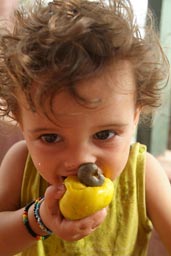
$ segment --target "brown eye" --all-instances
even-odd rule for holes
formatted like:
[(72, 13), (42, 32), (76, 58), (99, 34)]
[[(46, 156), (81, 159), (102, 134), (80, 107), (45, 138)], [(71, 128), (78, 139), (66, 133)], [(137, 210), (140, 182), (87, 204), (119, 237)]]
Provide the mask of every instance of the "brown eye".
[(105, 179), (100, 168), (95, 164), (93, 163), (85, 163), (80, 166), (78, 170), (78, 178), (80, 182), (87, 186), (92, 186), (92, 187), (96, 186), (100, 186), (104, 183), (104, 179)]
[(51, 144), (49, 143), (55, 143), (60, 141), (61, 139), (59, 135), (57, 134), (45, 134), (40, 137), (43, 142)]
[(106, 140), (110, 139), (116, 135), (117, 134), (113, 131), (109, 130), (104, 130), (97, 132), (93, 137), (98, 140)]

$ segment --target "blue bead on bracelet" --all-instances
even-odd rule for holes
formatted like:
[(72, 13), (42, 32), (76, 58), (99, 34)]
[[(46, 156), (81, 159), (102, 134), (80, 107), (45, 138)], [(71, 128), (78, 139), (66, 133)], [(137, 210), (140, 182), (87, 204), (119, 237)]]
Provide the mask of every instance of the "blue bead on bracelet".
[(40, 210), (39, 212), (42, 201), (43, 203), (44, 198), (45, 197), (41, 198), (42, 197), (38, 198), (39, 199), (35, 200), (34, 209), (34, 216), (39, 226), (42, 231), (48, 234), (48, 236), (52, 234), (52, 231), (47, 227), (46, 226), (43, 222), (40, 216)]

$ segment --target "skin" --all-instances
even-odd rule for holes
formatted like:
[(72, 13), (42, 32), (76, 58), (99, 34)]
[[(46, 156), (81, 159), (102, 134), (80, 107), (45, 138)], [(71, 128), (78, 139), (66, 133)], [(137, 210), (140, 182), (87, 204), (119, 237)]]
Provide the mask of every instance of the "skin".
[[(31, 112), (22, 93), (18, 95), (20, 106), (20, 125), (26, 142), (21, 142), (12, 147), (5, 157), (0, 170), (0, 228), (0, 247), (5, 255), (11, 255), (10, 252), (16, 252), (32, 244), (34, 240), (27, 232), (21, 220), (21, 215), (24, 209), (19, 209), (21, 183), (27, 152), (29, 151), (32, 157), (34, 163), (38, 171), (49, 184), (49, 186), (45, 193), (45, 199), (40, 208), (40, 214), (45, 225), (61, 238), (70, 241), (74, 241), (80, 239), (94, 231), (104, 220), (108, 209), (104, 209), (84, 219), (76, 221), (70, 221), (63, 218), (60, 213), (58, 205), (59, 200), (65, 191), (62, 178), (71, 175), (76, 175), (80, 164), (91, 162), (96, 163), (103, 171), (105, 176), (113, 180), (121, 173), (128, 159), (132, 136), (134, 132), (139, 119), (140, 109), (136, 105), (136, 95), (134, 75), (131, 65), (128, 61), (121, 61), (116, 64), (109, 65), (103, 72), (96, 77), (87, 80), (78, 84), (77, 89), (80, 95), (91, 101), (91, 106), (87, 107), (79, 104), (67, 90), (65, 90), (56, 95), (53, 102), (53, 112), (48, 112), (50, 119), (45, 116), (39, 107), (36, 113)], [(162, 169), (154, 157), (147, 153), (146, 177), (147, 207), (148, 214), (155, 226), (167, 248), (171, 252), (170, 238), (171, 234), (171, 191), (169, 183)], [(33, 214), (33, 206), (29, 211), (29, 220), (33, 230), (39, 234), (43, 234), (35, 222)], [(4, 246), (3, 241), (5, 237), (9, 239), (9, 234), (13, 235), (10, 246)]]

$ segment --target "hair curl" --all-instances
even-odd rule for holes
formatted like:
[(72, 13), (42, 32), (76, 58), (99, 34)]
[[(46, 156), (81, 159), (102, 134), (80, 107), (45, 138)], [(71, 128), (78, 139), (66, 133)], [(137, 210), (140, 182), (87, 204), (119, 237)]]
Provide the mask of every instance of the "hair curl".
[[(0, 40), (0, 104), (1, 116), (10, 115), (10, 113), (16, 113), (19, 108), (16, 93), (18, 89), (22, 90), (25, 94), (31, 109), (34, 111), (37, 103), (42, 104), (42, 101), (48, 96), (50, 100), (57, 92), (65, 87), (75, 93), (74, 84), (79, 81), (92, 76), (103, 69), (107, 62), (123, 59), (130, 60), (134, 68), (137, 90), (137, 104), (152, 109), (158, 106), (160, 101), (160, 90), (166, 82), (168, 75), (168, 64), (167, 59), (161, 48), (157, 34), (155, 30), (154, 20), (150, 11), (148, 12), (146, 24), (144, 28), (144, 36), (142, 36), (138, 26), (129, 0), (87, 1), (89, 0), (55, 0), (47, 4), (39, 0), (29, 9), (20, 8), (15, 13), (14, 27), (12, 32), (8, 31), (1, 33)], [(33, 81), (36, 81), (36, 94), (33, 95), (32, 88)]]

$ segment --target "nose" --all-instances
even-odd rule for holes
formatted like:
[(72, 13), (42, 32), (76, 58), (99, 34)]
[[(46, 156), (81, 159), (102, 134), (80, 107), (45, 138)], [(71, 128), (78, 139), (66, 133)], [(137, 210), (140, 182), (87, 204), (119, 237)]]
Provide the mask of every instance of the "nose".
[(72, 170), (76, 170), (80, 167), (79, 166), (85, 163), (95, 163), (96, 161), (96, 157), (95, 155), (90, 148), (86, 147), (76, 147), (78, 148), (74, 148), (69, 150), (68, 149), (65, 155), (64, 165), (65, 169), (70, 171)]

